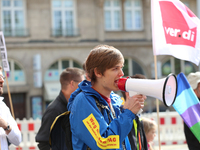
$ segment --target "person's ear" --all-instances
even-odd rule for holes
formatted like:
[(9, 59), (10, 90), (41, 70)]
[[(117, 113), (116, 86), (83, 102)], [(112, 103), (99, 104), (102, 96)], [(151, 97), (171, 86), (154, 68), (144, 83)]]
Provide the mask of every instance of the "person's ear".
[(197, 85), (197, 88), (200, 89), (200, 81)]
[(200, 98), (200, 83), (198, 83), (196, 89), (194, 89), (194, 91), (197, 97)]
[(101, 76), (102, 78), (102, 74), (97, 71), (97, 68), (95, 68), (94, 71), (95, 76), (100, 78)]
[(74, 84), (74, 81), (72, 79), (69, 84), (70, 88), (73, 88)]

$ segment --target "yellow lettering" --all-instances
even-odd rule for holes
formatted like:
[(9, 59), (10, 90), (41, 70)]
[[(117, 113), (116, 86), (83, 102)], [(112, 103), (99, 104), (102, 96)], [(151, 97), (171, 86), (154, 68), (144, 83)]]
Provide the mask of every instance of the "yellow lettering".
[(86, 127), (96, 142), (98, 147), (102, 149), (119, 149), (120, 145), (119, 144), (119, 135), (111, 135), (106, 138), (101, 137), (99, 130), (100, 129), (98, 121), (96, 119), (93, 114), (90, 114), (88, 117), (83, 120), (83, 122)]

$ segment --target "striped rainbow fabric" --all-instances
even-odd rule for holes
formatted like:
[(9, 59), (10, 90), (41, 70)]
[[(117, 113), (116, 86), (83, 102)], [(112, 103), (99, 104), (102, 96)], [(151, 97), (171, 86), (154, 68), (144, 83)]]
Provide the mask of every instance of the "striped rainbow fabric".
[(187, 80), (187, 79), (183, 73), (181, 73), (177, 75), (178, 89), (176, 99), (173, 105), (174, 108), (179, 114), (190, 129), (198, 140), (199, 142), (200, 140), (200, 103), (197, 97)]

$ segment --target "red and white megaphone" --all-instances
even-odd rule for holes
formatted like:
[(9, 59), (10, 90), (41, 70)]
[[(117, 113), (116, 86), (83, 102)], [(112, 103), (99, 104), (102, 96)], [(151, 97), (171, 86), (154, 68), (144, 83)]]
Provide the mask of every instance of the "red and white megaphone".
[(131, 96), (135, 95), (135, 93), (142, 94), (147, 96), (154, 97), (162, 101), (167, 107), (171, 106), (174, 102), (177, 94), (177, 80), (175, 75), (173, 74), (169, 74), (166, 78), (154, 80), (150, 79), (145, 79), (127, 78), (120, 78), (118, 82), (118, 88), (122, 91), (129, 92), (130, 97)]

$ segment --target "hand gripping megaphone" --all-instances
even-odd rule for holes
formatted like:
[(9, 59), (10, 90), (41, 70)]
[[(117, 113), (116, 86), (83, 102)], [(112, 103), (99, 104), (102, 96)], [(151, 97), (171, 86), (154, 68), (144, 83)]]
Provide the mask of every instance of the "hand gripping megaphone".
[(156, 98), (162, 101), (165, 105), (167, 107), (171, 106), (174, 102), (176, 98), (177, 92), (177, 80), (175, 75), (173, 74), (169, 74), (166, 78), (154, 80), (150, 79), (145, 79), (127, 78), (120, 78), (118, 82), (118, 88), (122, 91), (129, 92), (129, 95), (132, 96), (134, 95), (130, 93), (136, 93), (141, 94), (152, 97)]

